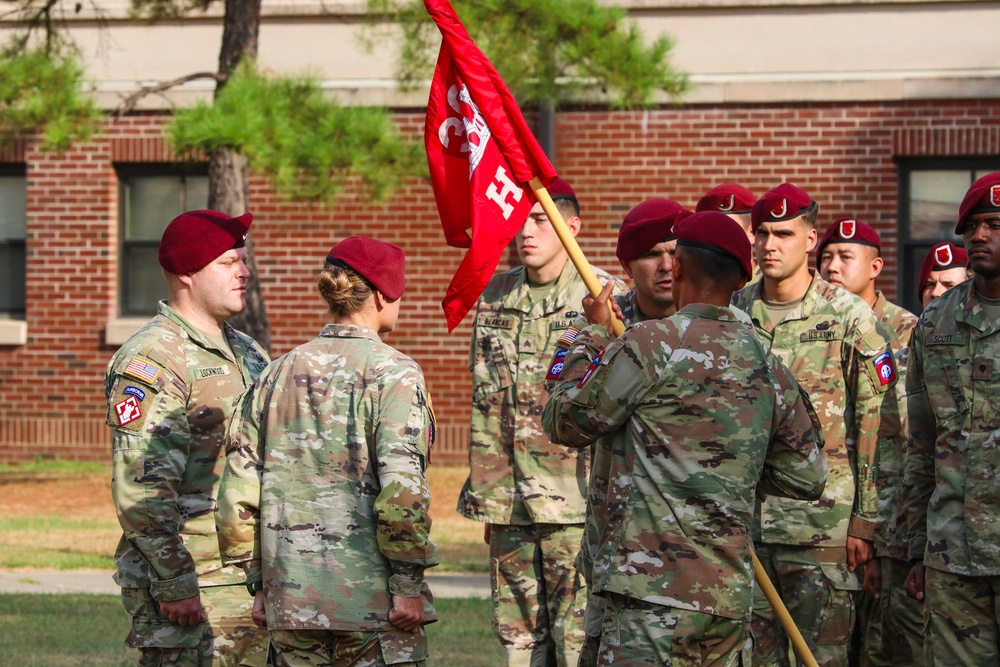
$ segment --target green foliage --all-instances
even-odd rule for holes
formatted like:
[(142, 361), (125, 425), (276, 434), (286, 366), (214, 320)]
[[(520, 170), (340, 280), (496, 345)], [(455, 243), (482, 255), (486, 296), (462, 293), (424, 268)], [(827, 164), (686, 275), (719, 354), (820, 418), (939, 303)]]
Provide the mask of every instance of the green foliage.
[(0, 54), (0, 145), (40, 130), (42, 137), (42, 150), (66, 151), (73, 142), (86, 140), (98, 129), (102, 119), (101, 113), (83, 90), (83, 72), (77, 53), (66, 46), (50, 48), (20, 48), (22, 43), (15, 39)]
[[(454, 0), (452, 4), (472, 37), (490, 59), (520, 102), (533, 107), (546, 100), (559, 104), (583, 98), (598, 89), (615, 108), (649, 107), (660, 92), (672, 97), (680, 95), (688, 88), (686, 75), (673, 70), (667, 61), (673, 44), (668, 37), (661, 37), (646, 45), (636, 25), (628, 21), (624, 9), (601, 4), (595, 0)], [(397, 61), (397, 74), (403, 86), (413, 88), (429, 78), (440, 42), (440, 35), (427, 13), (421, 0), (409, 0), (402, 4), (395, 0), (367, 0), (373, 23), (383, 18), (399, 24), (403, 33)], [(378, 22), (367, 39), (370, 47), (380, 44), (392, 28)]]
[(206, 11), (215, 0), (131, 0), (131, 10), (134, 16), (147, 18), (150, 22), (166, 19), (177, 19), (182, 18), (192, 11)]
[(326, 98), (315, 81), (308, 78), (268, 77), (255, 70), (252, 62), (241, 66), (219, 93), (212, 105), (202, 103), (192, 108), (178, 110), (167, 131), (169, 140), (180, 154), (207, 153), (223, 147), (235, 150), (246, 156), (252, 169), (269, 176), (278, 192), (289, 198), (322, 201), (332, 201), (347, 178), (357, 175), (375, 200), (382, 200), (405, 176), (423, 173), (425, 165), (420, 144), (399, 137), (388, 113), (383, 109), (364, 107), (342, 107)]

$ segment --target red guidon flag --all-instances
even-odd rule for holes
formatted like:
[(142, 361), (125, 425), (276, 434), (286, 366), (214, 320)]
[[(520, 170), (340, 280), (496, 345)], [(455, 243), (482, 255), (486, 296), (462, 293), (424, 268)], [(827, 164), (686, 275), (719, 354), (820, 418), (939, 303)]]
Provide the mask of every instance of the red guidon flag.
[(426, 8), (444, 37), (431, 86), (425, 125), (425, 143), (436, 202), (448, 245), (469, 249), (450, 284), (442, 304), (451, 332), (476, 302), (494, 272), (504, 250), (523, 224), (536, 200), (528, 182), (535, 177), (548, 186), (557, 174), (532, 134), (512, 94), (487, 58), (471, 39), (447, 0), (424, 0)]

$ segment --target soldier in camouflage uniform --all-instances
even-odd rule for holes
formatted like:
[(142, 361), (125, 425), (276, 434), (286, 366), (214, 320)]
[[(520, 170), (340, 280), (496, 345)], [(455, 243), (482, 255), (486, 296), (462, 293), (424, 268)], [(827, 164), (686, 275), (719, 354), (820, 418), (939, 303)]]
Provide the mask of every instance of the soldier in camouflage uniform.
[(997, 491), (997, 471), (1000, 466), (1000, 254), (1000, 171), (976, 180), (961, 203), (956, 232), (962, 235), (974, 277), (946, 292), (924, 309), (913, 337), (907, 385), (910, 437), (905, 469), (910, 536), (909, 555), (914, 566), (905, 584), (909, 593), (923, 600), (929, 665), (1000, 665), (1000, 630), (997, 611), (1000, 602), (1000, 500)]
[[(789, 367), (817, 411), (822, 427), (830, 475), (822, 499), (812, 503), (776, 498), (763, 501), (753, 529), (759, 558), (820, 665), (847, 665), (847, 650), (855, 614), (852, 595), (861, 585), (856, 568), (871, 560), (877, 525), (877, 455), (886, 438), (899, 438), (898, 405), (895, 394), (896, 372), (888, 337), (865, 301), (821, 279), (808, 267), (808, 254), (817, 243), (816, 216), (819, 207), (802, 189), (785, 183), (760, 198), (754, 207), (755, 251), (763, 278), (734, 295), (734, 304), (749, 314), (762, 340)], [(754, 607), (755, 664), (788, 665), (788, 641), (763, 593), (758, 591)]]
[(746, 317), (728, 306), (731, 295), (751, 276), (750, 245), (740, 227), (720, 212), (701, 212), (678, 222), (673, 291), (679, 311), (669, 318), (639, 322), (613, 342), (602, 325), (589, 326), (580, 333), (565, 360), (565, 366), (543, 414), (543, 426), (552, 440), (582, 448), (600, 438), (611, 443), (609, 483), (603, 507), (593, 509), (603, 517), (594, 560), (593, 594), (605, 596), (607, 603), (598, 657), (598, 665), (736, 665), (749, 660), (749, 630), (753, 585), (749, 532), (756, 493), (813, 499), (822, 492), (827, 466), (815, 440), (811, 408), (788, 370), (767, 352)]
[(433, 434), (433, 421), (421, 369), (413, 360), (380, 341), (379, 335), (394, 328), (404, 287), (404, 255), (398, 246), (355, 235), (334, 246), (319, 277), (319, 289), (334, 318), (317, 337), (271, 363), (243, 401), (240, 418), (233, 421), (226, 442), (228, 460), (219, 496), (219, 530), (226, 562), (243, 564), (256, 591), (255, 612), (266, 617), (278, 667), (349, 665), (356, 667), (426, 664), (427, 648), (423, 625), (435, 619), (424, 571), (436, 564), (436, 546), (430, 541), (429, 489), (424, 475)]
[[(586, 590), (575, 564), (582, 536), (590, 458), (589, 449), (572, 450), (550, 443), (541, 431), (540, 414), (545, 397), (543, 383), (554, 346), (580, 315), (579, 307), (588, 291), (538, 203), (515, 238), (522, 266), (492, 278), (479, 301), (470, 350), (470, 370), (473, 376), (471, 431), (469, 451), (470, 474), (458, 499), (458, 511), (465, 517), (486, 523), (485, 537), (490, 546), (494, 631), (504, 646), (508, 666), (575, 665), (584, 639), (583, 624)], [(579, 206), (571, 187), (559, 179), (548, 189), (574, 236), (580, 229)], [(612, 279), (606, 272), (595, 270), (602, 283)]]
[[(923, 630), (920, 604), (905, 594), (903, 584), (909, 569), (907, 532), (902, 511), (902, 468), (907, 430), (906, 411), (900, 409), (901, 437), (886, 440), (898, 448), (881, 452), (878, 478), (880, 527), (875, 540), (875, 559), (864, 567), (864, 588), (856, 594), (857, 614), (856, 630), (852, 639), (852, 658), (864, 667), (923, 666)], [(817, 262), (821, 278), (862, 298), (873, 310), (889, 337), (899, 376), (896, 386), (896, 395), (901, 407), (905, 405), (905, 379), (910, 339), (918, 318), (910, 312), (888, 301), (883, 293), (875, 288), (875, 282), (883, 267), (880, 236), (870, 225), (854, 218), (841, 218), (828, 228), (818, 246)]]
[(266, 355), (249, 336), (235, 330), (224, 320), (244, 310), (247, 272), (244, 242), (253, 217), (249, 212), (234, 219), (215, 211), (190, 211), (175, 218), (165, 230), (158, 251), (168, 288), (168, 300), (159, 304), (158, 314), (138, 331), (117, 352), (108, 365), (105, 384), (113, 446), (112, 494), (123, 533), (115, 555), (117, 581), (133, 627), (125, 643), (140, 650), (139, 666), (264, 665), (268, 635), (251, 621), (251, 598), (247, 596), (242, 569), (223, 565), (215, 532), (216, 498), (224, 461), (223, 440), (226, 424), (246, 387), (252, 384), (266, 365)]
[(940, 296), (946, 291), (968, 279), (972, 274), (967, 269), (968, 259), (965, 249), (950, 242), (941, 242), (931, 247), (921, 266), (918, 283), (918, 291), (922, 306), (926, 307), (932, 301)]
[[(623, 269), (636, 286), (627, 293), (614, 297), (616, 313), (627, 327), (642, 320), (666, 318), (676, 312), (672, 291), (672, 252), (677, 243), (672, 228), (674, 222), (691, 213), (675, 202), (667, 199), (651, 199), (638, 204), (625, 217), (619, 230), (616, 255)], [(613, 442), (611, 438), (601, 438), (593, 446), (585, 528), (578, 563), (578, 567), (589, 589), (593, 580), (592, 573), (593, 555), (604, 519), (603, 514), (607, 493)], [(589, 295), (582, 300), (586, 317), (579, 318), (557, 343), (546, 379), (546, 388), (550, 391), (557, 380), (567, 352), (576, 334), (590, 324), (600, 324), (610, 331), (610, 312), (605, 302), (599, 304)], [(602, 596), (587, 596), (585, 626), (586, 638), (577, 667), (595, 666), (605, 605)]]

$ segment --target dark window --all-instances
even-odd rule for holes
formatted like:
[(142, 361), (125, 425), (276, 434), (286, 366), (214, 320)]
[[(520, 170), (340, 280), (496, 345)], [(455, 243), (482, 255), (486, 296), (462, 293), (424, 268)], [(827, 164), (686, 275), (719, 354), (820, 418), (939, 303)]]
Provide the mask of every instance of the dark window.
[(1000, 169), (1000, 161), (995, 158), (937, 158), (904, 160), (899, 163), (900, 170), (899, 217), (900, 261), (898, 279), (898, 303), (912, 312), (919, 313), (922, 309), (918, 295), (918, 281), (920, 267), (930, 248), (939, 241), (950, 241), (962, 247), (962, 238), (954, 233), (960, 203), (972, 182), (986, 174)]
[(121, 247), (119, 276), (121, 301), (120, 316), (142, 316), (155, 314), (158, 300), (166, 298), (166, 288), (157, 257), (159, 242), (166, 225), (182, 211), (206, 208), (208, 199), (208, 178), (203, 167), (186, 168), (170, 165), (147, 166), (137, 167), (119, 166), (120, 192)]
[(21, 165), (0, 165), (0, 317), (9, 317), (22, 318), (25, 314), (26, 250), (25, 244), (26, 232), (26, 189), (27, 183), (25, 166)]

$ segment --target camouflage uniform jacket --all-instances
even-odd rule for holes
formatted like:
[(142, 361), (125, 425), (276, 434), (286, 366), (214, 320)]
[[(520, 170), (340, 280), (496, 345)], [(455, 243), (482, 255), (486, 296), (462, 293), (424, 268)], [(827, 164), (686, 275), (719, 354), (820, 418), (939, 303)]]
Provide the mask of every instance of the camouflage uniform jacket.
[(436, 564), (436, 547), (430, 539), (429, 490), (424, 473), (434, 428), (421, 369), (413, 360), (382, 342), (373, 330), (352, 325), (330, 324), (313, 340), (298, 347), (269, 365), (244, 400), (226, 438), (227, 462), (219, 498), (220, 540), (227, 563), (244, 562), (251, 580), (262, 579), (269, 629), (372, 631), (388, 628), (391, 595), (429, 598), (423, 570)]
[(922, 559), (926, 566), (964, 576), (1000, 576), (1000, 497), (997, 493), (997, 474), (1000, 464), (1000, 323), (988, 320), (971, 279), (950, 290), (927, 306), (913, 335), (907, 386), (910, 434), (905, 470), (910, 536), (909, 555), (912, 560)]
[[(613, 436), (600, 437), (594, 444), (591, 451), (592, 459), (588, 489), (586, 518), (580, 553), (578, 557), (577, 567), (583, 575), (590, 588), (592, 581), (593, 563), (602, 527), (606, 520), (605, 511), (612, 460), (617, 454), (614, 449), (615, 440)], [(567, 353), (572, 344), (571, 337), (589, 325), (585, 317), (581, 317), (571, 327), (571, 335), (561, 337), (557, 343), (545, 384), (547, 391), (551, 392), (558, 380)], [(648, 320), (639, 309), (636, 297), (636, 292), (633, 288), (627, 294), (615, 296), (615, 299), (622, 311), (624, 325), (628, 327), (637, 322)]]
[(606, 512), (594, 564), (594, 591), (610, 591), (657, 604), (738, 619), (749, 619), (754, 586), (749, 534), (756, 494), (777, 494), (799, 498), (818, 498), (826, 478), (826, 462), (814, 437), (813, 416), (806, 399), (788, 370), (771, 356), (751, 328), (732, 309), (693, 303), (669, 318), (638, 323), (611, 343), (601, 327), (586, 327), (566, 357), (564, 370), (544, 411), (543, 425), (553, 440), (580, 448), (603, 436), (614, 440)]
[(880, 452), (879, 469), (878, 474), (880, 529), (875, 542), (877, 555), (908, 561), (908, 539), (905, 514), (903, 510), (903, 463), (908, 432), (906, 405), (905, 382), (911, 336), (918, 319), (912, 313), (888, 301), (881, 291), (876, 291), (877, 299), (872, 308), (889, 337), (899, 378), (896, 384), (896, 395), (899, 408), (900, 426), (900, 437), (884, 440), (896, 446)]
[(224, 463), (223, 440), (226, 426), (246, 388), (254, 382), (267, 363), (266, 355), (251, 338), (225, 324), (223, 329), (232, 351), (219, 349), (218, 345), (161, 301), (157, 315), (132, 336), (111, 359), (105, 376), (105, 391), (108, 401), (107, 423), (112, 429), (113, 453), (112, 495), (123, 533), (116, 552), (116, 581), (121, 587), (148, 588), (161, 599), (171, 601), (196, 596), (199, 586), (239, 583), (245, 579), (241, 568), (223, 567), (215, 526), (216, 497)]
[(812, 281), (801, 303), (777, 323), (772, 321), (761, 299), (762, 282), (735, 293), (734, 304), (750, 315), (761, 338), (791, 371), (801, 387), (807, 392), (822, 425), (829, 476), (822, 498), (810, 503), (778, 498), (764, 500), (753, 536), (764, 543), (843, 548), (848, 535), (873, 541), (878, 527), (877, 456), (885, 438), (899, 438), (899, 417), (895, 390), (895, 370), (887, 336), (868, 304), (858, 297), (819, 278), (813, 270)]
[[(568, 260), (556, 282), (544, 297), (532, 304), (524, 266), (493, 277), (479, 301), (470, 350), (470, 370), (473, 376), (471, 435), (469, 450), (470, 473), (458, 500), (458, 513), (475, 520), (506, 525), (528, 525), (534, 523), (573, 524), (585, 521), (586, 487), (589, 474), (590, 454), (588, 449), (571, 450), (549, 442), (541, 430), (540, 415), (546, 397), (543, 384), (556, 342), (581, 315), (581, 304), (588, 291), (572, 263)], [(614, 277), (596, 268), (597, 279), (603, 284)], [(618, 281), (617, 293), (624, 292), (623, 284)]]

